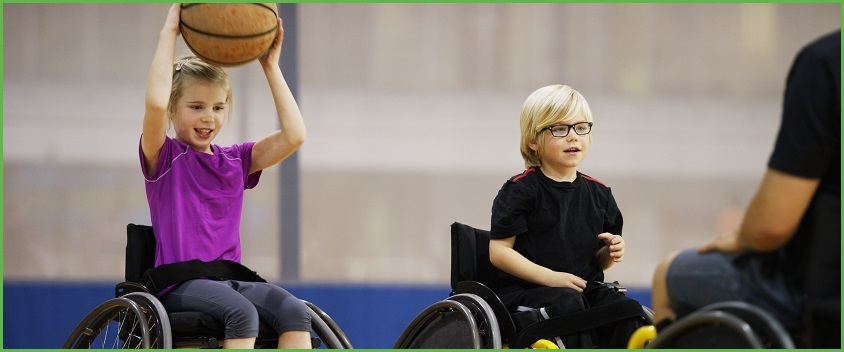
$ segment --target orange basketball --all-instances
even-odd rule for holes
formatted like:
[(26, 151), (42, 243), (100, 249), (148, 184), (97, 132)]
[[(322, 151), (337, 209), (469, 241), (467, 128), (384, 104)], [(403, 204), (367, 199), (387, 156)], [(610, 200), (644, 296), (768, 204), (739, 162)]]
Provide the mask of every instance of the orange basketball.
[(229, 67), (243, 65), (256, 59), (265, 54), (276, 37), (278, 24), (277, 19), (278, 15), (275, 4), (249, 3), (237, 4), (181, 4), (180, 30), (185, 42), (189, 48), (196, 56), (209, 63), (220, 66)]

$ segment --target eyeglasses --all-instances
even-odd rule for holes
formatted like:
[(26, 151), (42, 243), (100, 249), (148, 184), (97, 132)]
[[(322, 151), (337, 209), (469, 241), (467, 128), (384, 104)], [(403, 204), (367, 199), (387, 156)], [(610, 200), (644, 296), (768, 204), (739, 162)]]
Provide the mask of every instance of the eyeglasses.
[(592, 122), (582, 122), (578, 123), (569, 125), (565, 124), (558, 124), (546, 127), (541, 129), (540, 132), (545, 130), (549, 130), (554, 137), (564, 137), (568, 135), (570, 130), (574, 130), (577, 135), (586, 135), (591, 132)]

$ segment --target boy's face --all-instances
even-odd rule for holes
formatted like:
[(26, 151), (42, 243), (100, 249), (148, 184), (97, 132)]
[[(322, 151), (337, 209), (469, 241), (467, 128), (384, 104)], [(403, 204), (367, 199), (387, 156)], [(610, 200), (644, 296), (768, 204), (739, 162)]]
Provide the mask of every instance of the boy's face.
[[(538, 152), (541, 162), (542, 168), (550, 168), (560, 173), (564, 173), (575, 170), (584, 159), (591, 144), (591, 139), (589, 134), (579, 135), (575, 132), (575, 128), (569, 128), (568, 134), (563, 137), (556, 137), (547, 129), (541, 132), (537, 139), (542, 138), (544, 142), (544, 147), (539, 150), (538, 144), (534, 143), (530, 145), (531, 149)], [(565, 125), (572, 125), (582, 122), (586, 122), (586, 118), (579, 118), (566, 122)]]
[(217, 84), (197, 82), (185, 88), (184, 94), (178, 99), (173, 118), (174, 126), (176, 133), (176, 139), (188, 145), (197, 151), (211, 154), (211, 142), (219, 132), (225, 121), (227, 106), (227, 92)]

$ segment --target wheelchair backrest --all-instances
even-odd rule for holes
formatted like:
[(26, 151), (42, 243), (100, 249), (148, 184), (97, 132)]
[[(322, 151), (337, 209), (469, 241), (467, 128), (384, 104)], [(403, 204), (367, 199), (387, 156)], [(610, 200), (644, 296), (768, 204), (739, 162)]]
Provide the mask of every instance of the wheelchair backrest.
[(154, 267), (156, 242), (154, 235), (153, 228), (147, 225), (127, 224), (127, 231), (126, 259), (125, 268), (125, 281), (139, 283), (145, 271)]
[(453, 289), (460, 281), (477, 281), (485, 285), (494, 291), (500, 288), (499, 270), (491, 264), (489, 257), (489, 246), (490, 236), (489, 231), (478, 229), (455, 221), (451, 226), (451, 285)]

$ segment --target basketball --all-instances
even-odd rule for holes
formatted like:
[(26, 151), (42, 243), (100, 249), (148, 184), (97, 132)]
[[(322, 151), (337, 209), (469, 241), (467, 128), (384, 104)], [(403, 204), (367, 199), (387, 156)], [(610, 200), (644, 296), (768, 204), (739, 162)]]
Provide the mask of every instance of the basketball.
[(199, 58), (211, 64), (226, 67), (240, 66), (257, 59), (266, 53), (276, 37), (278, 24), (277, 17), (277, 10), (275, 4), (251, 3), (241, 3), (237, 4), (181, 4), (180, 30), (184, 40), (190, 50)]

